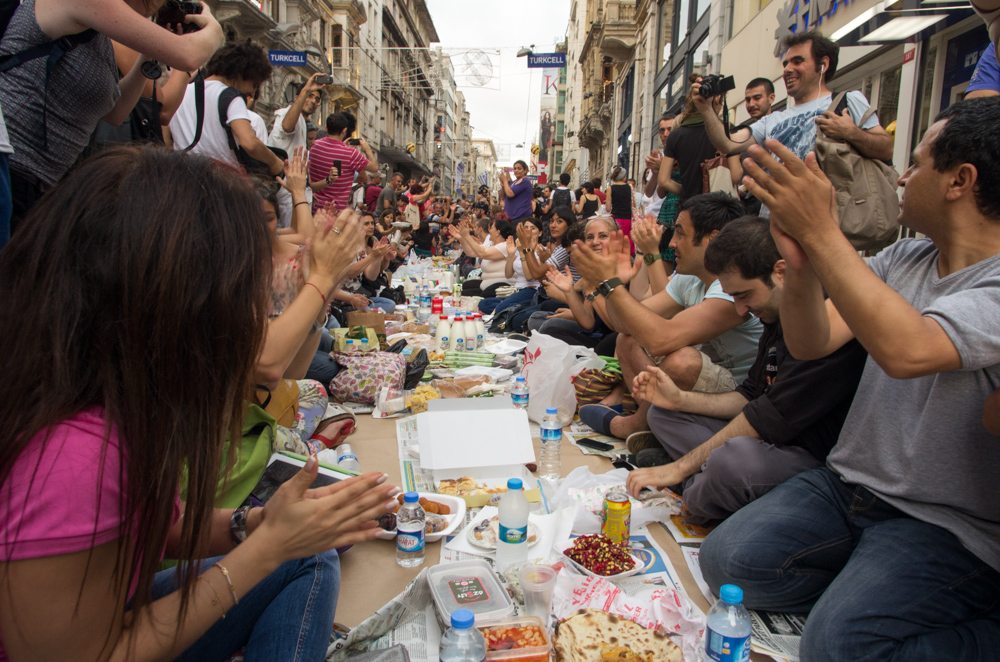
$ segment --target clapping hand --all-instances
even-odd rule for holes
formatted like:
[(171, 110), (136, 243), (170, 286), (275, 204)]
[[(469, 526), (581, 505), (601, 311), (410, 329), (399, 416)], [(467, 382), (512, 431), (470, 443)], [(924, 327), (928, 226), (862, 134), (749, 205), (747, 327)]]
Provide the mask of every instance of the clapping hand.
[(574, 283), (571, 272), (567, 266), (561, 273), (554, 267), (550, 265), (546, 275), (546, 280), (564, 294), (568, 294), (572, 292)]
[(311, 272), (331, 278), (335, 283), (340, 281), (342, 275), (352, 264), (363, 243), (364, 229), (356, 212), (346, 209), (340, 213), (333, 222), (328, 222), (329, 215), (326, 211), (316, 215), (321, 222), (311, 244), (310, 257)]
[(304, 196), (307, 183), (307, 168), (304, 147), (297, 147), (294, 151), (292, 157), (286, 161), (284, 177), (276, 176), (276, 181), (294, 196)]
[(652, 216), (648, 216), (638, 220), (633, 224), (631, 236), (639, 251), (645, 254), (659, 254), (659, 246), (664, 230), (663, 226), (658, 223)]

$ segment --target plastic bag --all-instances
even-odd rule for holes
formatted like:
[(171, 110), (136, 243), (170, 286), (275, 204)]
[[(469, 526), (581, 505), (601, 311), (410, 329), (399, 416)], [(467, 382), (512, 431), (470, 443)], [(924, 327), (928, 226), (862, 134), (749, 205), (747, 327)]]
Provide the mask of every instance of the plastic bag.
[(558, 409), (559, 419), (563, 426), (570, 424), (575, 414), (577, 405), (573, 379), (581, 370), (604, 368), (604, 362), (594, 350), (581, 346), (572, 346), (559, 339), (534, 331), (524, 353), (524, 367), (522, 373), (525, 377), (529, 390), (529, 400), (528, 415), (531, 420), (540, 423), (544, 417), (546, 408), (553, 407)]
[[(554, 495), (550, 499), (549, 507), (554, 511), (574, 504), (578, 506), (572, 532), (580, 535), (600, 533), (604, 498), (608, 490), (616, 486), (623, 486), (626, 482), (629, 472), (624, 469), (617, 469), (601, 474), (594, 474), (586, 467), (578, 467), (562, 478)], [(662, 500), (651, 503), (645, 503), (630, 497), (632, 506), (631, 515), (631, 526), (636, 529), (651, 522), (665, 522), (671, 515), (679, 513), (679, 505)]]

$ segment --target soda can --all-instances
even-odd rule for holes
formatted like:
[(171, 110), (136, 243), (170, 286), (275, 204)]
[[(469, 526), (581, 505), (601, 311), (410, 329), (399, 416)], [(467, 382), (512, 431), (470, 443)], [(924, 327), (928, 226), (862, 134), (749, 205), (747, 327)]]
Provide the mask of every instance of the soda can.
[(606, 536), (614, 543), (627, 543), (630, 539), (630, 526), (631, 506), (629, 498), (624, 489), (614, 488), (607, 493), (603, 505), (603, 511), (602, 534)]

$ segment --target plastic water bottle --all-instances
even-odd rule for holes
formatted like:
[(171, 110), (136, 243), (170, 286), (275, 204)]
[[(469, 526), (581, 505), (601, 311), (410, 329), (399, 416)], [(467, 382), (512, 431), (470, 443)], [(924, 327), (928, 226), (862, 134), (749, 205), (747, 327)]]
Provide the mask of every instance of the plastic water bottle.
[(750, 659), (751, 619), (748, 611), (743, 605), (743, 590), (734, 584), (726, 584), (720, 587), (720, 598), (711, 609), (707, 617), (705, 639), (705, 660), (725, 662), (745, 662)]
[(340, 467), (356, 472), (360, 472), (360, 464), (358, 458), (351, 447), (350, 443), (342, 443), (337, 449), (337, 463)]
[(560, 448), (562, 441), (562, 426), (558, 417), (558, 410), (553, 407), (548, 407), (540, 426), (541, 443), (540, 448), (540, 460), (538, 468), (538, 476), (549, 479), (558, 479), (561, 474)]
[(407, 492), (404, 496), (404, 502), (397, 514), (396, 556), (397, 564), (403, 567), (415, 567), (423, 564), (425, 551), (425, 527), (426, 515), (419, 503), (419, 495), (415, 492)]
[(507, 482), (507, 491), (501, 498), (499, 506), (499, 531), (496, 552), (496, 566), (502, 570), (509, 567), (523, 564), (527, 558), (528, 548), (528, 505), (523, 489), (523, 484), (521, 478), (510, 478)]
[(486, 656), (486, 645), (484, 637), (474, 626), (475, 617), (472, 611), (465, 609), (458, 609), (451, 614), (451, 627), (445, 632), (440, 641), (439, 658), (441, 662), (482, 662)]
[(474, 315), (471, 313), (466, 313), (465, 332), (465, 351), (475, 351), (477, 348), (476, 327)]
[(429, 320), (431, 313), (432, 299), (429, 287), (426, 284), (421, 290), (418, 301), (419, 301), (417, 317), (420, 323), (425, 323)]
[(512, 402), (515, 408), (527, 410), (529, 402), (529, 391), (524, 376), (518, 375), (515, 380), (511, 393)]

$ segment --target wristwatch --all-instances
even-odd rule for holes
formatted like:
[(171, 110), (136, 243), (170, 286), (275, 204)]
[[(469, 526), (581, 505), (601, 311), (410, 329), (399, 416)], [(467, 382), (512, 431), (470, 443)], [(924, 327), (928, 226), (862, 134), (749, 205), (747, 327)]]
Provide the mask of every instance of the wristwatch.
[(651, 266), (655, 261), (663, 259), (660, 253), (646, 253), (643, 257), (644, 262), (647, 266)]
[(597, 286), (596, 293), (607, 298), (615, 288), (623, 284), (620, 278), (614, 277), (604, 281)]
[(247, 520), (248, 514), (252, 507), (249, 505), (244, 505), (234, 510), (230, 519), (230, 531), (233, 541), (239, 544), (246, 540), (247, 536)]

